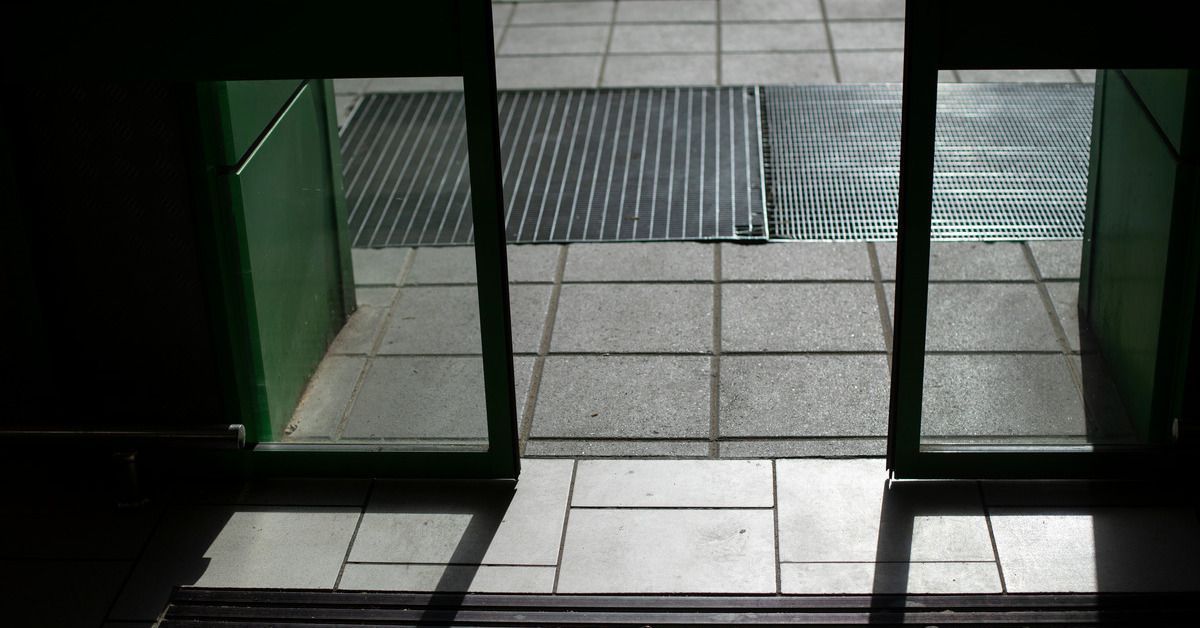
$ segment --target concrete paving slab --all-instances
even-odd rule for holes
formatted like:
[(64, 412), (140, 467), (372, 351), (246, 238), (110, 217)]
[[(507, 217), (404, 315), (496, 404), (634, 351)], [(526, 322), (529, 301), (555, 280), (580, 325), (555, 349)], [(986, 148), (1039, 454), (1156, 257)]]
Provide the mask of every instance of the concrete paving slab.
[(716, 21), (717, 0), (623, 0), (617, 4), (616, 19), (617, 23), (640, 22), (711, 22)]
[(722, 23), (721, 28), (721, 48), (723, 52), (777, 52), (822, 51), (829, 48), (824, 25), (819, 22), (787, 22), (783, 23)]
[(366, 357), (329, 355), (320, 362), (303, 395), (283, 436), (283, 440), (332, 440), (351, 402), (359, 377), (366, 365)]
[(888, 51), (838, 50), (835, 52), (841, 83), (900, 83), (903, 79), (903, 51)]
[(406, 248), (364, 249), (356, 249), (351, 250), (352, 256), (352, 264), (356, 285), (395, 285), (399, 283), (401, 272), (410, 249)]
[(345, 425), (344, 437), (351, 439), (442, 439), (486, 442), (487, 432), (482, 359), (476, 356), (404, 357), (379, 357), (372, 361)]
[(719, 445), (719, 458), (786, 458), (809, 457), (840, 458), (851, 457), (880, 457), (886, 454), (886, 441), (882, 438), (786, 438), (722, 440)]
[(600, 86), (607, 87), (680, 86), (710, 86), (716, 83), (717, 70), (715, 53), (703, 54), (636, 54), (614, 55), (607, 57)]
[(712, 321), (713, 287), (709, 285), (659, 284), (567, 284), (561, 289), (551, 347), (552, 352), (706, 352), (712, 349)]
[(720, 55), (722, 83), (729, 85), (781, 84), (833, 84), (837, 82), (832, 63), (832, 58), (828, 52), (783, 52), (779, 53), (728, 53)]
[(852, 19), (904, 18), (905, 13), (905, 0), (825, 0), (825, 4), (828, 20)]
[(609, 30), (609, 25), (589, 25), (509, 26), (499, 49), (499, 55), (549, 55), (599, 53), (604, 53)]
[(763, 245), (744, 245), (726, 244), (721, 248), (722, 266), (722, 281), (823, 280), (854, 280), (871, 281), (872, 275), (866, 245), (858, 243), (775, 242)]
[(1041, 275), (1042, 279), (1078, 279), (1080, 275), (1083, 243), (1079, 240), (1045, 240), (1028, 242)]
[(597, 55), (500, 57), (496, 59), (496, 67), (498, 87), (505, 90), (533, 89), (593, 88), (598, 86), (603, 55)]
[(348, 563), (345, 568), (340, 585), (341, 590), (371, 590), (386, 591), (500, 593), (520, 594), (525, 593), (553, 593), (555, 567), (507, 566), (374, 564)]
[[(1034, 277), (1020, 243), (1010, 242), (933, 242), (930, 248), (930, 279), (934, 281), (971, 281), (982, 280), (1033, 281)], [(883, 281), (894, 281), (896, 277), (896, 242), (876, 242), (876, 248)]]
[(786, 20), (823, 20), (821, 6), (817, 0), (721, 0), (721, 9), (720, 16), (722, 21), (763, 21)]
[(687, 508), (769, 508), (774, 505), (772, 464), (768, 461), (754, 460), (681, 460), (663, 461), (641, 460), (583, 460), (578, 463), (572, 499), (572, 507)]
[(609, 54), (640, 53), (694, 53), (717, 52), (717, 29), (715, 24), (656, 24), (618, 24), (614, 26), (609, 47)]
[(995, 594), (1003, 592), (998, 570), (995, 562), (902, 562), (898, 563), (784, 563), (780, 565), (782, 593), (787, 594)]
[(511, 24), (516, 25), (547, 24), (604, 23), (611, 21), (615, 2), (609, 1), (571, 1), (524, 3), (515, 5), (515, 10), (512, 15)]
[(705, 440), (648, 440), (574, 439), (545, 439), (531, 438), (528, 442), (524, 454), (528, 456), (551, 457), (627, 457), (652, 458), (706, 458), (709, 454), (709, 443)]
[(1011, 284), (935, 284), (929, 285), (926, 342), (926, 349), (932, 351), (1056, 351), (1061, 349), (1050, 318), (1036, 285), (1031, 283)]
[(672, 242), (668, 243), (582, 243), (569, 246), (568, 258), (564, 271), (563, 282), (648, 281), (713, 281), (713, 245), (708, 243)]
[(789, 352), (829, 351), (885, 351), (885, 346), (874, 286), (866, 283), (780, 284), (727, 284), (722, 285), (722, 312), (721, 317), (722, 351), (766, 351)]
[(847, 50), (903, 50), (904, 22), (897, 20), (863, 20), (846, 22), (830, 22), (829, 26), (834, 48), (840, 52)]
[[(482, 352), (479, 325), (478, 294), (475, 286), (431, 287), (403, 287), (379, 349), (380, 354), (473, 354)], [(548, 285), (513, 285), (509, 290), (513, 345), (514, 352), (536, 353), (540, 345), (552, 287)]]

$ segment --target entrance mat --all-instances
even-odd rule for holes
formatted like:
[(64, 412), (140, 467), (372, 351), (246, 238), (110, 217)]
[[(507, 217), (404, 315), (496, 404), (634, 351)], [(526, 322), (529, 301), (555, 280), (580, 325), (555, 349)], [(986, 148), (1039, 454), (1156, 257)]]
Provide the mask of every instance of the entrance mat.
[[(500, 92), (498, 106), (507, 234), (510, 242), (549, 242), (740, 239), (763, 239), (764, 230), (758, 87), (567, 90)], [(349, 230), (354, 248), (470, 243), (473, 235), (462, 92), (435, 93), (380, 93), (367, 95), (341, 135)]]
[(994, 625), (1083, 624), (1118, 623), (1132, 625), (1186, 625), (1194, 616), (1195, 594), (1045, 594), (777, 596), (743, 597), (436, 594), (183, 588), (175, 590), (160, 626), (354, 626), (407, 625), (538, 626), (754, 625), (818, 625), (841, 624), (904, 625), (947, 625), (969, 623)]

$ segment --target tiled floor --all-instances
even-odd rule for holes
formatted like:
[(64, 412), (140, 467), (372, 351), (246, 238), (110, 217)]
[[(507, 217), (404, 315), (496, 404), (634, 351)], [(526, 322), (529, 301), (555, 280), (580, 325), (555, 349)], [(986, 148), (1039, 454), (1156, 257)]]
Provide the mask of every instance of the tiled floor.
[[(641, 456), (713, 458), (883, 454), (886, 431), (895, 243), (775, 242), (763, 245), (668, 243), (526, 245), (509, 247), (517, 403), (525, 456)], [(1127, 436), (1118, 423), (1101, 433), (1083, 398), (1098, 386), (1083, 377), (1076, 307), (1079, 241), (936, 243), (932, 247), (925, 436), (932, 441), (989, 442), (1075, 442)], [(290, 439), (485, 442), (473, 250), (467, 246), (441, 248), (354, 250), (361, 308), (337, 340), (300, 406)]]
[[(279, 480), (241, 485), (178, 486), (143, 509), (117, 511), (90, 496), (71, 497), (78, 486), (47, 489), (54, 496), (6, 513), (6, 522), (23, 530), (20, 545), (7, 544), (0, 555), (0, 600), (12, 625), (96, 626), (106, 616), (114, 626), (150, 625), (175, 585), (366, 590), (567, 593), (727, 593), (777, 595), (817, 593), (981, 593), (1200, 590), (1200, 521), (1184, 487), (1082, 483), (888, 482), (880, 459), (810, 460), (599, 460), (525, 459), (520, 483), (383, 481)], [(102, 535), (92, 528), (99, 521), (111, 532)]]

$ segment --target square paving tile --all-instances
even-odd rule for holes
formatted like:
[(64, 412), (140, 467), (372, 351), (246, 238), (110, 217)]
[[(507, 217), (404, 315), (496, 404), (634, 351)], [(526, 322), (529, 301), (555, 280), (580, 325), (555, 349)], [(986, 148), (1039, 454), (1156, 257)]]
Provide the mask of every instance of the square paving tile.
[(1002, 589), (996, 564), (992, 562), (915, 562), (907, 563), (781, 563), (781, 586), (783, 594), (972, 594), (1001, 593)]
[(885, 351), (884, 339), (874, 287), (870, 284), (726, 284), (722, 285), (722, 351)]
[[(1020, 243), (1008, 242), (935, 242), (931, 244), (930, 261), (930, 279), (937, 281), (966, 281), (986, 280), (1033, 281), (1034, 277)], [(875, 242), (883, 281), (893, 281), (896, 277), (896, 242)]]
[(699, 508), (770, 507), (774, 506), (772, 465), (770, 461), (754, 460), (581, 460), (578, 464), (572, 498), (572, 507), (629, 507), (644, 508), (667, 507)]
[(834, 48), (840, 50), (903, 50), (904, 22), (897, 20), (873, 21), (831, 22), (829, 25)]
[(1070, 348), (1075, 351), (1079, 351), (1081, 347), (1079, 315), (1078, 307), (1079, 287), (1078, 282), (1046, 282), (1046, 287), (1060, 322), (1064, 328)]
[(903, 53), (899, 51), (865, 51), (857, 50), (845, 51), (839, 50), (835, 53), (842, 83), (901, 83), (903, 78)]
[(545, 55), (591, 53), (603, 53), (608, 35), (609, 25), (555, 25), (553, 26), (509, 26), (499, 50), (499, 55)]
[(722, 21), (763, 21), (786, 20), (819, 20), (823, 19), (820, 5), (818, 0), (720, 0), (720, 13)]
[(388, 307), (392, 302), (398, 290), (393, 287), (361, 287), (355, 289), (356, 301), (359, 306)]
[(617, 4), (616, 20), (618, 23), (627, 22), (711, 22), (716, 20), (716, 12), (717, 0), (623, 0)]
[(651, 438), (706, 438), (710, 430), (710, 358), (702, 356), (551, 356), (545, 359), (532, 432), (533, 437), (619, 438), (624, 437)]
[(786, 562), (871, 562), (876, 561), (953, 562), (995, 561), (978, 491), (974, 484), (892, 482), (889, 488), (884, 461), (877, 459), (827, 460), (781, 460), (776, 463), (778, 502), (780, 560)]
[(886, 434), (890, 377), (886, 354), (867, 355), (724, 356), (721, 361), (720, 406), (720, 436), (759, 437), (794, 436), (865, 436)]
[(832, 84), (837, 82), (833, 68), (831, 55), (827, 52), (791, 52), (787, 53), (725, 53), (721, 55), (721, 74), (723, 84), (730, 85), (780, 84)]
[(492, 481), (381, 481), (377, 483), (349, 556), (350, 562), (379, 562), (448, 564), (556, 565), (574, 462), (570, 460), (524, 460), (519, 483)]
[(871, 280), (872, 276), (866, 245), (858, 243), (775, 242), (763, 245), (748, 245), (726, 244), (721, 249), (723, 281), (758, 280)]
[(345, 568), (340, 584), (342, 590), (412, 591), (421, 592), (430, 591), (484, 593), (553, 593), (555, 567), (509, 566), (374, 564), (348, 563)]
[(1081, 240), (1043, 240), (1028, 242), (1042, 278), (1047, 279), (1078, 279), (1081, 271), (1082, 244)]
[(843, 457), (876, 457), (885, 456), (886, 444), (883, 437), (871, 438), (835, 438), (787, 438), (722, 440), (719, 445), (719, 457), (724, 459), (733, 458), (788, 458), (811, 457), (824, 458)]
[(356, 285), (395, 285), (399, 283), (401, 272), (410, 249), (405, 248), (361, 249), (356, 248), (351, 250), (352, 256), (352, 262)]
[[(402, 290), (379, 349), (380, 354), (473, 354), (481, 352), (477, 289), (473, 286), (451, 287), (409, 287)], [(514, 352), (536, 353), (540, 344), (552, 287), (548, 285), (513, 285), (509, 290)]]
[(168, 513), (151, 540), (110, 614), (111, 619), (154, 620), (165, 604), (173, 586), (181, 585), (209, 587), (331, 589), (336, 580), (360, 514), (357, 508), (234, 507), (211, 506), (180, 508)]
[(713, 245), (708, 243), (673, 242), (669, 243), (585, 243), (569, 245), (563, 280), (567, 282), (643, 281), (711, 281), (713, 277)]
[(351, 355), (366, 355), (372, 351), (378, 333), (386, 317), (388, 308), (360, 304), (357, 310), (351, 315), (330, 346), (328, 351), (332, 354)]
[(596, 87), (599, 83), (602, 55), (597, 55), (525, 57), (500, 57), (496, 59), (496, 68), (498, 87), (505, 90), (524, 89), (545, 89), (590, 88)]
[(474, 246), (448, 246), (446, 247), (422, 247), (415, 249), (413, 264), (405, 280), (405, 284), (473, 284), (477, 281)]
[(659, 284), (567, 284), (561, 289), (551, 347), (554, 352), (708, 352), (712, 346), (712, 321), (713, 287), (709, 285)]
[(513, 13), (511, 24), (516, 25), (546, 24), (595, 23), (606, 23), (612, 20), (614, 1), (568, 1), (525, 3), (517, 4)]
[(973, 355), (927, 355), (925, 361), (922, 434), (926, 436), (947, 437), (1012, 437), (1066, 435), (1081, 437), (1088, 433), (1082, 398), (1069, 370), (1066, 358), (1062, 355), (1029, 354), (1025, 355), (977, 354)]
[(1103, 592), (1200, 591), (1200, 573), (1195, 566), (1200, 560), (1200, 527), (1193, 508), (1015, 508), (995, 507), (990, 510), (997, 549), (1009, 592)]
[(862, 19), (901, 18), (905, 17), (905, 0), (824, 0), (829, 20), (845, 19)]
[(460, 357), (380, 357), (373, 360), (366, 374), (360, 391), (351, 409), (344, 433), (346, 438), (436, 439), (481, 441), (486, 442), (487, 434), (482, 359), (476, 356)]
[(508, 271), (510, 283), (535, 282), (554, 282), (557, 270), (558, 260), (561, 246), (541, 244), (539, 245), (508, 245), (507, 250)]
[(824, 25), (819, 22), (795, 22), (791, 23), (725, 23), (721, 25), (721, 48), (723, 52), (772, 52), (823, 51), (829, 48)]
[(333, 438), (352, 398), (359, 376), (366, 364), (366, 357), (328, 355), (321, 362), (302, 396), (289, 424), (290, 431), (285, 430), (286, 440), (305, 440), (310, 439), (325, 440)]
[(986, 82), (1034, 82), (1077, 83), (1076, 77), (1070, 70), (1064, 69), (1034, 70), (958, 70), (963, 83)]
[(633, 54), (608, 56), (605, 65), (601, 85), (605, 87), (621, 87), (683, 85), (706, 86), (716, 84), (716, 55), (712, 53), (704, 54)]
[[(1008, 284), (936, 284), (929, 285), (926, 342), (927, 351), (1054, 351), (1061, 349), (1048, 312), (1036, 285), (1032, 283)], [(888, 301), (894, 304), (894, 297)]]
[(715, 52), (717, 48), (717, 30), (715, 24), (618, 24), (613, 29), (609, 49), (609, 53), (694, 53)]
[(776, 593), (774, 549), (774, 529), (771, 510), (597, 509), (573, 509), (566, 533), (557, 593)]
[(448, 92), (452, 91), (463, 92), (462, 77), (454, 77), (380, 77), (372, 80), (367, 89), (367, 93), (429, 92)]
[(615, 457), (666, 458), (674, 459), (687, 458), (707, 458), (709, 454), (709, 443), (705, 440), (616, 440), (594, 439), (543, 439), (533, 438), (528, 441), (524, 455), (530, 456), (567, 457)]

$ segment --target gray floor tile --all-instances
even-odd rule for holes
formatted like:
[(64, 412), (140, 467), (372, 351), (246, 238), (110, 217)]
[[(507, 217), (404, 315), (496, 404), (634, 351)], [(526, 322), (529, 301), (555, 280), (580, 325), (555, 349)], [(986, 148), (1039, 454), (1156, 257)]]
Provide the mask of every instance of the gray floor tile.
[(366, 89), (371, 80), (370, 78), (346, 78), (344, 79), (333, 79), (333, 83), (335, 95), (357, 95), (363, 93)]
[(713, 287), (708, 285), (666, 284), (567, 284), (561, 290), (551, 348), (554, 352), (706, 352), (711, 350)]
[(997, 508), (990, 509), (997, 550), (1009, 592), (1116, 592), (1139, 591), (1200, 591), (1200, 572), (1194, 567), (1200, 560), (1200, 528), (1193, 509), (1117, 508)]
[(5, 625), (15, 627), (52, 626), (58, 628), (93, 628), (103, 622), (110, 606), (132, 565), (129, 561), (18, 561), (0, 560), (0, 606), (3, 610)]
[(520, 481), (514, 486), (505, 482), (453, 482), (381, 481), (377, 483), (349, 556), (351, 562), (394, 562), (398, 563), (539, 565), (554, 566), (557, 562), (573, 466), (571, 460), (524, 460)]
[(449, 357), (380, 357), (373, 360), (364, 378), (361, 389), (351, 409), (344, 433), (345, 438), (443, 439), (450, 440), (486, 441), (487, 434), (482, 361), (480, 357)]
[(709, 445), (707, 441), (690, 440), (614, 440), (592, 439), (580, 440), (540, 439), (534, 438), (529, 440), (524, 454), (528, 456), (563, 457), (603, 457), (684, 458), (707, 457), (709, 453)]
[(717, 0), (623, 0), (617, 4), (616, 20), (618, 23), (627, 22), (712, 22), (716, 20), (716, 10)]
[(717, 48), (716, 24), (618, 24), (613, 29), (609, 53), (692, 53), (715, 52)]
[(1076, 69), (1075, 72), (1084, 83), (1095, 83), (1096, 70), (1094, 69)]
[(972, 484), (950, 483), (888, 483), (884, 461), (879, 459), (811, 460), (781, 460), (776, 463), (780, 553), (780, 560), (786, 562), (948, 561), (953, 562), (994, 561), (989, 533), (976, 487)]
[(1078, 308), (1079, 284), (1075, 282), (1050, 282), (1045, 284), (1058, 317), (1066, 333), (1068, 344), (1072, 350), (1079, 351), (1081, 347), (1079, 315)]
[(764, 245), (745, 245), (727, 244), (722, 247), (722, 281), (753, 280), (871, 280), (872, 276), (866, 245), (858, 243), (775, 242)]
[(724, 458), (785, 458), (808, 457), (876, 457), (885, 455), (886, 443), (884, 438), (863, 438), (818, 438), (774, 439), (765, 440), (753, 439), (723, 440), (719, 446), (719, 457)]
[(1044, 240), (1027, 242), (1043, 279), (1078, 279), (1080, 275), (1083, 243), (1079, 240)]
[(721, 55), (721, 67), (722, 83), (726, 85), (786, 84), (829, 84), (836, 83), (831, 57), (828, 52), (801, 52), (799, 53), (726, 53)]
[(387, 312), (386, 308), (360, 304), (357, 310), (352, 314), (329, 347), (328, 354), (349, 355), (364, 355), (371, 352), (377, 335), (386, 317)]
[(829, 25), (834, 48), (840, 51), (845, 50), (903, 50), (904, 22), (899, 20), (889, 20), (887, 21), (869, 21), (831, 22)]
[(369, 564), (351, 563), (346, 565), (340, 584), (341, 590), (427, 591), (485, 593), (552, 593), (555, 573), (555, 567), (509, 566), (465, 566), (386, 564)]
[(897, 83), (902, 82), (903, 74), (903, 53), (899, 51), (843, 51), (839, 50), (835, 53), (842, 83)]
[(159, 527), (113, 608), (110, 619), (155, 619), (165, 604), (173, 586), (188, 585), (210, 587), (331, 589), (335, 583), (360, 514), (357, 508), (225, 507), (179, 508), (170, 513)]
[(792, 23), (725, 23), (721, 25), (721, 47), (723, 52), (770, 52), (815, 51), (827, 50), (829, 46), (824, 26), (821, 22), (794, 22)]
[(474, 246), (448, 246), (446, 247), (423, 247), (415, 249), (414, 257), (411, 269), (405, 279), (405, 284), (473, 284), (477, 281)]
[(367, 479), (317, 478), (290, 478), (283, 477), (251, 480), (244, 485), (237, 498), (237, 505), (271, 506), (365, 506), (366, 497), (371, 481)]
[(419, 92), (463, 92), (462, 77), (382, 77), (373, 79), (367, 88), (367, 92), (374, 93)]
[(726, 284), (722, 286), (722, 351), (885, 351), (884, 340), (874, 288), (870, 283), (851, 284)]
[[(986, 280), (1009, 280), (1032, 281), (1034, 276), (1020, 244), (1012, 242), (933, 242), (930, 251), (930, 279), (937, 281)], [(882, 278), (886, 281), (895, 280), (896, 256), (896, 242), (875, 242)]]
[(596, 87), (599, 83), (602, 55), (586, 55), (588, 56), (550, 57), (502, 57), (496, 59), (497, 82), (500, 89), (512, 90), (518, 89), (579, 88)]
[(541, 55), (564, 54), (604, 53), (610, 27), (606, 25), (564, 25), (562, 26), (509, 26), (499, 51), (500, 55), (525, 55), (536, 54)]
[(1073, 73), (1069, 70), (1049, 69), (1051, 70), (960, 70), (959, 72), (962, 82), (966, 83), (981, 82), (1051, 82), (1076, 83), (1077, 81)]
[[(402, 291), (379, 349), (380, 354), (472, 354), (481, 352), (477, 290), (475, 286), (448, 287), (405, 287)], [(548, 285), (513, 285), (509, 289), (513, 345), (514, 351), (522, 353), (536, 353), (540, 344), (552, 287)]]
[(1190, 497), (1191, 486), (1150, 481), (1034, 481), (986, 481), (981, 483), (985, 503), (991, 506), (1039, 506), (1044, 507), (1180, 505), (1186, 505)]
[(573, 509), (566, 533), (558, 586), (558, 593), (771, 593), (776, 592), (772, 512), (768, 510), (709, 510)]
[(682, 460), (662, 461), (640, 460), (583, 460), (578, 463), (572, 499), (572, 507), (628, 507), (645, 508), (668, 507), (703, 508), (770, 507), (774, 506), (772, 465), (769, 461), (753, 460)]
[(563, 280), (569, 282), (639, 281), (711, 281), (713, 277), (713, 245), (707, 243), (672, 242), (668, 243), (584, 243), (570, 245)]
[(1002, 589), (996, 564), (992, 562), (914, 562), (910, 563), (784, 563), (780, 565), (782, 593), (787, 594), (974, 594), (1001, 593)]
[(508, 245), (507, 250), (508, 271), (510, 283), (533, 282), (553, 282), (556, 274), (559, 254), (561, 247), (557, 245), (538, 244), (540, 245)]
[(363, 249), (354, 248), (352, 252), (352, 262), (356, 285), (395, 285), (399, 283), (400, 277), (409, 248)]
[(716, 54), (674, 54), (670, 55), (632, 54), (630, 55), (613, 55), (608, 57), (604, 69), (601, 85), (605, 87), (669, 86), (701, 86), (716, 84)]
[(818, 0), (720, 0), (720, 16), (723, 21), (809, 20), (818, 20), (823, 19), (820, 5)]
[(532, 433), (534, 437), (613, 438), (706, 438), (709, 433), (710, 358), (702, 356), (551, 356), (544, 363)]
[(327, 440), (334, 437), (337, 429), (348, 408), (360, 375), (366, 364), (366, 357), (328, 355), (321, 362), (302, 396), (285, 433), (284, 440)]
[(877, 436), (886, 434), (890, 377), (886, 354), (866, 355), (723, 356), (721, 361), (720, 406), (720, 436), (759, 437), (792, 436)]
[(498, 26), (507, 24), (511, 17), (515, 4), (506, 2), (492, 2), (491, 5), (493, 23)]
[(595, 23), (606, 23), (612, 20), (614, 1), (569, 1), (526, 3), (516, 5), (511, 24), (516, 25), (546, 24)]
[[(928, 292), (928, 303), (926, 349), (934, 351), (1054, 351), (1060, 349), (1050, 318), (1036, 285), (1031, 283), (1014, 284), (930, 284)], [(894, 296), (888, 302), (894, 303)]]
[(356, 289), (356, 302), (360, 306), (386, 307), (390, 306), (396, 294), (397, 289), (393, 287), (365, 287)]
[(1081, 437), (1087, 433), (1087, 425), (1081, 396), (1062, 355), (1018, 355), (976, 354), (972, 355), (927, 355), (925, 361), (922, 434), (927, 437), (1012, 437), (1070, 435)]
[(829, 20), (844, 19), (867, 19), (890, 18), (903, 18), (905, 14), (905, 0), (825, 0), (825, 6)]

